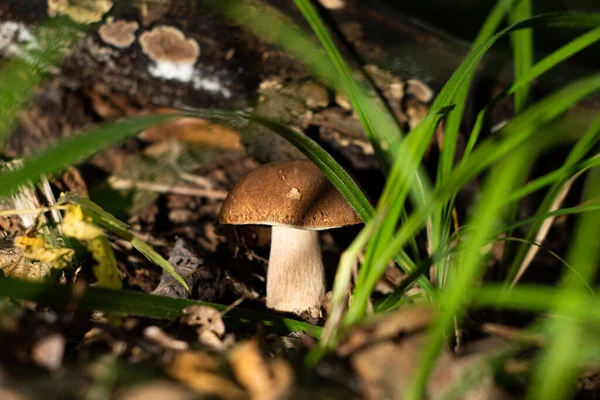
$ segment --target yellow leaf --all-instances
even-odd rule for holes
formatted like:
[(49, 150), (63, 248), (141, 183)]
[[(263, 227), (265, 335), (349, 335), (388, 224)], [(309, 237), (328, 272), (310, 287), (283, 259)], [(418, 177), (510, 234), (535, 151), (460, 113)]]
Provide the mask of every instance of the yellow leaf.
[(82, 209), (79, 205), (69, 205), (61, 225), (62, 227), (62, 232), (66, 235), (77, 239), (83, 241), (91, 240), (104, 235), (102, 230), (92, 223), (91, 218), (84, 215)]
[(19, 236), (15, 238), (15, 246), (24, 249), (24, 257), (35, 261), (39, 261), (50, 266), (50, 267), (59, 269), (66, 268), (74, 255), (74, 250), (69, 248), (55, 248), (50, 246), (43, 237), (39, 236), (35, 237)]
[(93, 267), (94, 276), (97, 278), (97, 286), (116, 289), (122, 288), (122, 283), (118, 272), (117, 261), (108, 241), (102, 229), (95, 225), (91, 217), (85, 215), (81, 206), (72, 203), (68, 208), (62, 222), (62, 230), (65, 235), (76, 238), (84, 243), (98, 264)]
[(122, 283), (118, 271), (117, 262), (114, 253), (106, 236), (102, 235), (91, 240), (87, 241), (87, 248), (92, 254), (97, 263), (93, 268), (94, 274), (98, 282), (98, 286), (115, 289), (122, 289)]

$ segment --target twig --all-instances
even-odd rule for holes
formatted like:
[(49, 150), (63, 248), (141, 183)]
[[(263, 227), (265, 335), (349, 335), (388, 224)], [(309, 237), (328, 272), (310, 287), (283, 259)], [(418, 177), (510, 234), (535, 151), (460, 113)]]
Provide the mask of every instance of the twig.
[(113, 176), (108, 179), (108, 182), (114, 190), (126, 190), (133, 189), (142, 190), (160, 193), (166, 193), (186, 195), (221, 200), (226, 198), (227, 192), (223, 190), (215, 189), (202, 189), (169, 184), (164, 184), (141, 181), (133, 182), (132, 180), (119, 178)]
[(246, 294), (243, 294), (240, 298), (235, 301), (222, 311), (221, 312), (221, 316), (223, 316), (235, 308), (240, 304), (247, 298)]
[(210, 180), (204, 177), (188, 173), (177, 169), (176, 171), (179, 177), (183, 180), (187, 182), (208, 190), (213, 190), (214, 184)]
[(66, 210), (69, 206), (54, 206), (50, 207), (46, 207), (27, 209), (20, 209), (0, 210), (0, 216), (20, 215), (23, 214), (38, 214), (47, 212), (53, 210)]

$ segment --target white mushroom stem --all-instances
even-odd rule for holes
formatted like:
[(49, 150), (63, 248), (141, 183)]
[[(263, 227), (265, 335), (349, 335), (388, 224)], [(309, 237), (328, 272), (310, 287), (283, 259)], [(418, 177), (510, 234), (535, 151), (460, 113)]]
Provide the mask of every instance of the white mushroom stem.
[(325, 292), (325, 280), (321, 249), (317, 231), (296, 229), (282, 226), (273, 226), (269, 264), (267, 274), (267, 286), (266, 303), (267, 307), (280, 311), (297, 313), (318, 309)]

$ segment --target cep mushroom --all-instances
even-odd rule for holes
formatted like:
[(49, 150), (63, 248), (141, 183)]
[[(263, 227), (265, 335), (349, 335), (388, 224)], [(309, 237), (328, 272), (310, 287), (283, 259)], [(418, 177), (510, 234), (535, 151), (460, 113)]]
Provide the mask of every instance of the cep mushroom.
[(269, 264), (267, 273), (266, 304), (268, 308), (299, 314), (307, 311), (310, 315), (319, 310), (325, 291), (325, 277), (318, 231), (362, 223), (360, 218), (344, 198), (325, 176), (310, 160), (295, 160), (266, 164), (252, 171), (244, 177), (232, 188), (224, 202), (218, 220), (223, 224), (243, 225), (249, 224), (272, 225), (272, 231)]

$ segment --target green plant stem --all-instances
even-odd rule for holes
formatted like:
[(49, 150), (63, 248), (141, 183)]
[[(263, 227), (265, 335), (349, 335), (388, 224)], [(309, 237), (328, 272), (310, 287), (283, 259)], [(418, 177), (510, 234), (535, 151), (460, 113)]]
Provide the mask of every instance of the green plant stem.
[[(145, 294), (128, 290), (115, 290), (92, 287), (86, 287), (82, 296), (80, 288), (74, 291), (72, 285), (55, 285), (30, 282), (0, 277), (0, 297), (8, 297), (14, 299), (32, 301), (58, 309), (75, 309), (83, 311), (101, 311), (112, 314), (136, 316), (169, 320), (173, 320), (181, 316), (184, 308), (195, 305), (207, 305), (222, 311), (228, 307), (219, 304)], [(318, 338), (321, 331), (320, 327), (299, 321), (270, 314), (235, 308), (224, 315), (225, 322), (229, 325), (246, 329), (255, 330), (256, 324), (260, 323), (278, 332), (286, 333), (300, 330), (308, 333)]]

